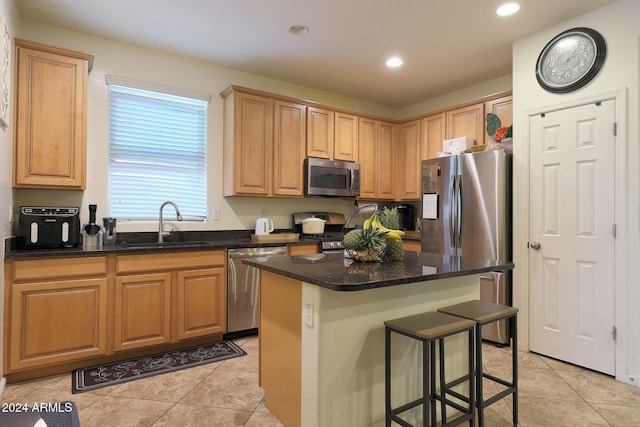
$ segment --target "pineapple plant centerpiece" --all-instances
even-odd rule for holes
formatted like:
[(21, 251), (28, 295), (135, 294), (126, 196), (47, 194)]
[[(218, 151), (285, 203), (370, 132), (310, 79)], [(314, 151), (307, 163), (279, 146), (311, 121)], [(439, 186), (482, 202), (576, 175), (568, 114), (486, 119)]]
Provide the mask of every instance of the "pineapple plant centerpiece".
[[(378, 211), (375, 211), (364, 223), (363, 228), (350, 231), (344, 238), (343, 243), (349, 257), (357, 261), (366, 262), (378, 262), (387, 259), (386, 254), (391, 245), (394, 249), (394, 259), (397, 259), (397, 246), (392, 246), (399, 242), (401, 244), (401, 236), (405, 233), (399, 230), (387, 228), (381, 223)], [(397, 221), (397, 209), (395, 213)]]
[[(399, 217), (397, 207), (390, 209), (385, 206), (378, 216), (380, 222), (385, 228), (395, 232), (400, 231)], [(385, 253), (384, 259), (389, 261), (402, 259), (404, 254), (404, 246), (401, 237), (397, 239), (388, 239), (387, 244), (387, 249)], [(403, 233), (401, 234), (395, 233), (401, 236)]]

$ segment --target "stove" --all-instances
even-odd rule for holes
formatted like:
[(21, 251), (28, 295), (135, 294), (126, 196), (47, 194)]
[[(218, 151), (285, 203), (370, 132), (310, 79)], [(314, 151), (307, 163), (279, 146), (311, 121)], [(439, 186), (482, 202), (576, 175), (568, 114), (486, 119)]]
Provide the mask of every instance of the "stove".
[[(292, 231), (296, 233), (300, 233), (301, 237), (314, 239), (320, 241), (321, 252), (325, 253), (332, 252), (341, 252), (345, 249), (342, 242), (344, 235), (345, 218), (343, 214), (328, 212), (301, 212), (292, 214)], [(302, 220), (312, 217), (320, 218), (326, 220), (325, 227), (325, 232), (321, 234), (306, 234), (302, 233)]]

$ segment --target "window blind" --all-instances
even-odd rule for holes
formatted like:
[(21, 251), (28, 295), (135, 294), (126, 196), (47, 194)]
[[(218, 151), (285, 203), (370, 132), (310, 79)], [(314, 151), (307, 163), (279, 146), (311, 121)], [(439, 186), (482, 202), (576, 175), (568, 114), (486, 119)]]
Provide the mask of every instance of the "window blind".
[(167, 200), (176, 201), (185, 220), (205, 220), (207, 212), (206, 189), (206, 131), (207, 101), (113, 84), (109, 84), (109, 131), (110, 135), (109, 158), (109, 206), (110, 216), (126, 220), (153, 220), (158, 218), (160, 205)]

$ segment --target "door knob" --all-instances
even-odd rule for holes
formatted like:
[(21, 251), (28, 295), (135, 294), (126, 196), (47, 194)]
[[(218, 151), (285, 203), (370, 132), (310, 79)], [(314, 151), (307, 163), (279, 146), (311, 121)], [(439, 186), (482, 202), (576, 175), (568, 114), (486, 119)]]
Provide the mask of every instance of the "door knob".
[(530, 245), (531, 248), (536, 250), (540, 249), (541, 245), (540, 242), (531, 242)]

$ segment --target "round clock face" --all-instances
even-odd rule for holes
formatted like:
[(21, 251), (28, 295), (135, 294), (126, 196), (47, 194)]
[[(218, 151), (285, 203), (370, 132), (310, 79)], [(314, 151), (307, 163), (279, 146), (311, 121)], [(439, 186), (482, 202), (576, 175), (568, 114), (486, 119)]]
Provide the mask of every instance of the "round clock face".
[(539, 56), (536, 67), (536, 76), (539, 83), (546, 91), (561, 93), (573, 91), (585, 85), (595, 77), (604, 62), (606, 54), (606, 45), (601, 35), (592, 29), (584, 28), (574, 28), (558, 35), (547, 44)]

